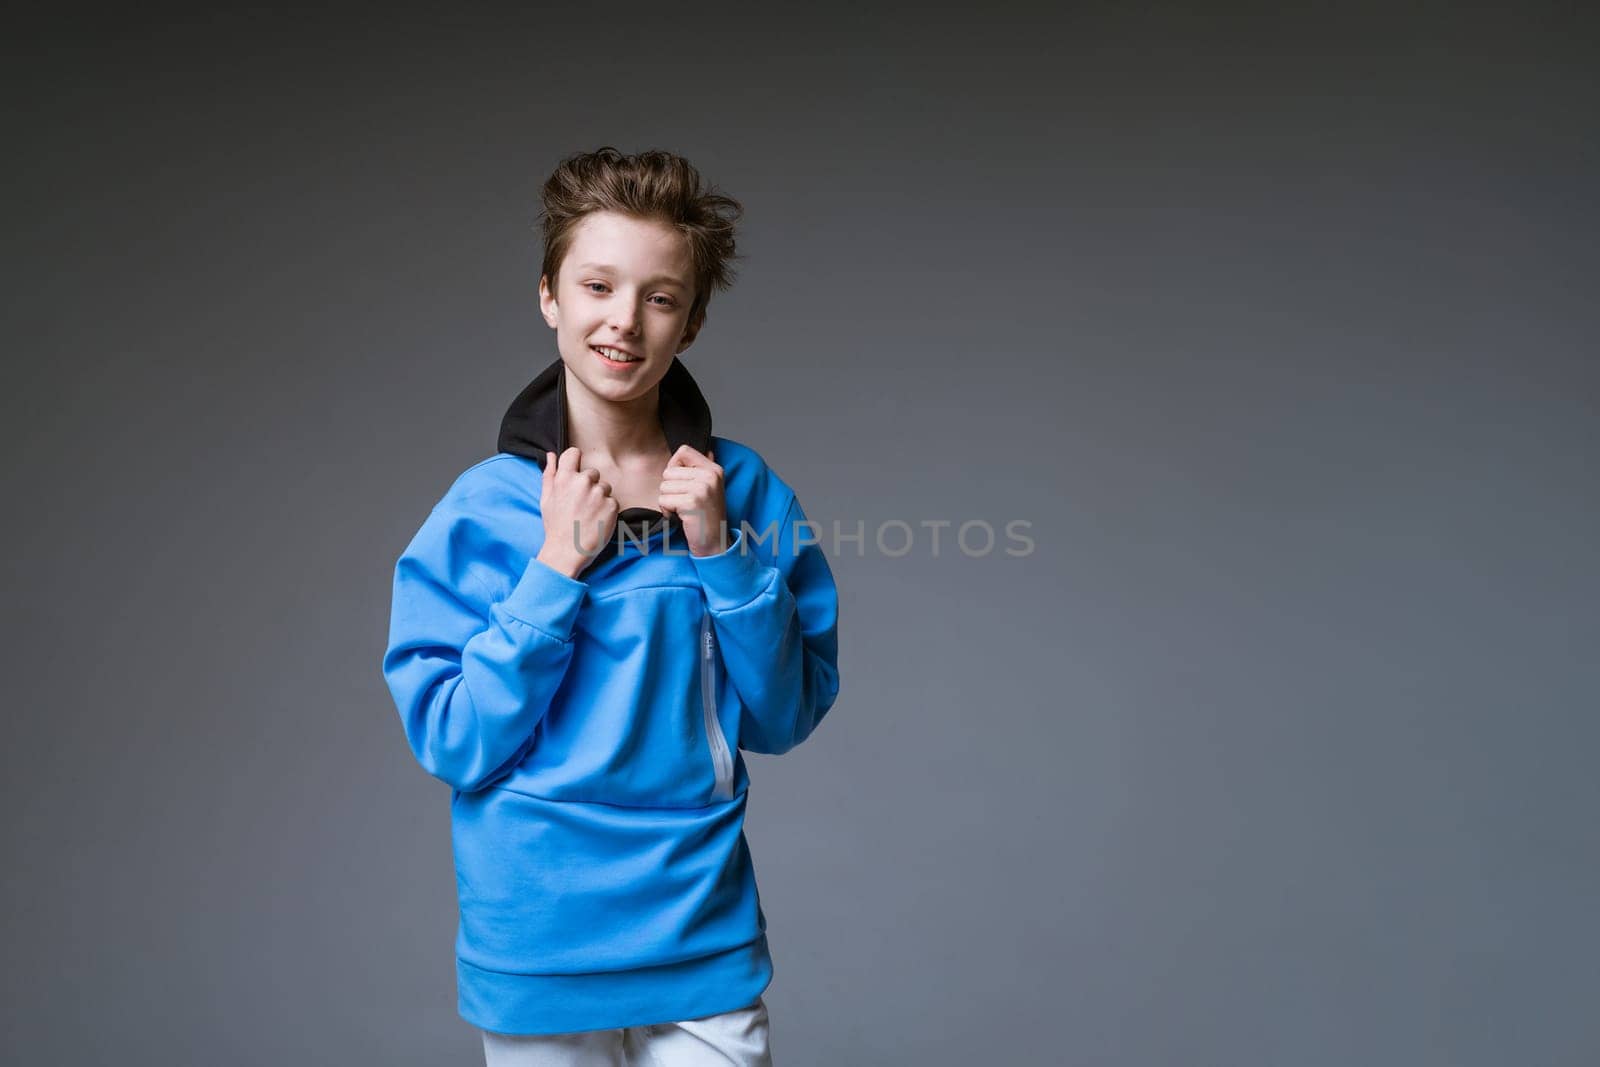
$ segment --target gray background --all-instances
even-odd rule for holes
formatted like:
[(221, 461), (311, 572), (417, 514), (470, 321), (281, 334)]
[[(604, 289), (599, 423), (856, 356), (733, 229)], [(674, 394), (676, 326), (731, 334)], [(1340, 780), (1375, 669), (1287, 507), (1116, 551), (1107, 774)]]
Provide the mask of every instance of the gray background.
[(555, 352), (535, 307), (537, 186), (562, 155), (603, 144), (680, 150), (747, 206), (741, 277), (688, 355), (724, 434), (757, 446), (823, 522), (1030, 520), (1037, 550), (1025, 559), (951, 551), (832, 556), (841, 591), (842, 696), (814, 738), (783, 758), (753, 756), (748, 826), (778, 973), (767, 994), (780, 1064), (1582, 1064), (1600, 1060), (1597, 636), (1596, 97), (1593, 27), (1556, 8), (1486, 16), (1449, 8), (1077, 7), (1046, 18), (984, 4), (982, 20), (922, 7), (750, 10), (584, 5), (533, 15), (64, 15), (7, 36), (6, 502), (4, 1060), (17, 1063), (480, 1063), (476, 1034), (455, 1015), (448, 791), (413, 763), (380, 674), (393, 560), (457, 472), (491, 453), (504, 405)]

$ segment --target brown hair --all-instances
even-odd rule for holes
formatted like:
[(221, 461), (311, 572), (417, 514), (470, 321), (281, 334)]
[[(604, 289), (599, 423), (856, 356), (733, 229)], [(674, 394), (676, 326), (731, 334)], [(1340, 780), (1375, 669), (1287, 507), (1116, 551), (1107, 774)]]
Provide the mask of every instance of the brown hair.
[(677, 229), (687, 240), (695, 277), (695, 294), (688, 322), (704, 311), (713, 292), (727, 289), (735, 279), (731, 263), (736, 257), (734, 227), (743, 214), (742, 204), (704, 184), (698, 170), (680, 155), (652, 149), (629, 156), (608, 145), (592, 152), (575, 154), (562, 161), (543, 185), (541, 220), (544, 238), (542, 272), (555, 290), (558, 270), (570, 245), (575, 227), (586, 215), (598, 211), (612, 211), (638, 218), (663, 222)]

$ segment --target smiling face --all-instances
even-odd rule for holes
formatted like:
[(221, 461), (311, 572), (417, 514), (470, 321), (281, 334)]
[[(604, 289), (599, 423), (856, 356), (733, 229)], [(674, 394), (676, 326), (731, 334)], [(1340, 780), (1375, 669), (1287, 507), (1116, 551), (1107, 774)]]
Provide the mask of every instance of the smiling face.
[(675, 356), (689, 346), (705, 316), (692, 323), (687, 319), (695, 296), (693, 267), (686, 239), (668, 224), (605, 211), (592, 213), (577, 224), (559, 270), (554, 293), (548, 277), (540, 278), (540, 308), (548, 324), (556, 330), (557, 347), (568, 374), (568, 388), (582, 389), (601, 402), (625, 403), (650, 394), (667, 372)]

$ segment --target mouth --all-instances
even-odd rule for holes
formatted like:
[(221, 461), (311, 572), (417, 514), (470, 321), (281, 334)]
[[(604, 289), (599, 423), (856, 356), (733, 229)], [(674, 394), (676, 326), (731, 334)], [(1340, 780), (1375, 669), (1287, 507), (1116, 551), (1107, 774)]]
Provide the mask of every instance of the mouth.
[(589, 347), (605, 365), (615, 368), (626, 368), (641, 364), (644, 360), (638, 355), (607, 346), (597, 346), (593, 345)]

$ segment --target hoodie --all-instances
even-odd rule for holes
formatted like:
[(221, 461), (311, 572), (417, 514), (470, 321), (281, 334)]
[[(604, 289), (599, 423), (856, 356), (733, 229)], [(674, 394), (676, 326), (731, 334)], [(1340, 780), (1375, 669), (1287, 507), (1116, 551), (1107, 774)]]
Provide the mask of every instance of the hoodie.
[(687, 369), (676, 358), (660, 385), (659, 419), (669, 444), (714, 451), (723, 472), (731, 544), (720, 555), (690, 556), (677, 519), (648, 509), (625, 509), (618, 533), (574, 580), (535, 559), (545, 537), (539, 507), (544, 455), (567, 447), (564, 365), (558, 360), (522, 389), (502, 420), (497, 453), (464, 471), (435, 506), (395, 565), (389, 640), (381, 667), (408, 743), (424, 770), (451, 786), (451, 833), (459, 903), (456, 955), (460, 1015), (482, 1029), (511, 1034), (550, 1034), (678, 1021), (746, 1007), (768, 987), (773, 971), (752, 861), (743, 832), (748, 779), (741, 751), (782, 754), (809, 736), (838, 696), (837, 592), (826, 558), (812, 541), (796, 494), (750, 447), (711, 434), (710, 409)]

